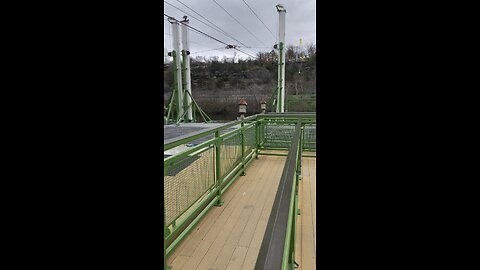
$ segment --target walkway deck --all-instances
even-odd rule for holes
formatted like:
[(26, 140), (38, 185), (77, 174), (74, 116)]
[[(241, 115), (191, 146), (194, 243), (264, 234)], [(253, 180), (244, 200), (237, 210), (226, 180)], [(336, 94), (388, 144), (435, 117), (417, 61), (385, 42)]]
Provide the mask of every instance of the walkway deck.
[(316, 269), (316, 158), (306, 158), (305, 156), (302, 160), (302, 179), (299, 184), (299, 206), (301, 213), (297, 220), (298, 223), (296, 235), (295, 260), (299, 265), (299, 270), (303, 269), (305, 270)]
[[(266, 228), (280, 179), (286, 159), (286, 157), (260, 155), (258, 160), (254, 160), (246, 170), (246, 176), (240, 176), (231, 186), (223, 196), (224, 203), (223, 207), (213, 207), (196, 227), (174, 252), (168, 260), (168, 264), (172, 266), (172, 270), (183, 270), (198, 269), (211, 270), (254, 269), (256, 261)], [(303, 178), (300, 191), (304, 194), (310, 194), (301, 201), (302, 220), (301, 237), (297, 234), (301, 248), (297, 252), (296, 261), (306, 265), (300, 269), (315, 269), (315, 224), (316, 220), (315, 209), (315, 158), (303, 158)]]

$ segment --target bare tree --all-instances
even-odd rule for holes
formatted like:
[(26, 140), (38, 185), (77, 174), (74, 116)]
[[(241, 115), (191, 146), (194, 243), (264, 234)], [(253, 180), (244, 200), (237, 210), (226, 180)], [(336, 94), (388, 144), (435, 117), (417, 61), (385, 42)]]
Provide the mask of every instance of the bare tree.
[(312, 43), (311, 43), (307, 45), (307, 49), (308, 57), (314, 57), (312, 56), (316, 55), (316, 45)]
[(288, 45), (287, 48), (286, 54), (286, 58), (287, 60), (290, 59), (294, 59), (295, 57), (295, 50), (293, 45)]

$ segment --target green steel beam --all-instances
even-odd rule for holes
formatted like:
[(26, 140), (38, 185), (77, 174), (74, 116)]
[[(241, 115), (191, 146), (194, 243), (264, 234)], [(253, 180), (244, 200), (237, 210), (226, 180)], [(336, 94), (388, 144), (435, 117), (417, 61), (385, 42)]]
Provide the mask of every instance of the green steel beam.
[[(178, 146), (189, 142), (215, 133), (215, 132), (223, 130), (236, 125), (238, 125), (242, 122), (240, 120), (236, 120), (227, 123), (224, 125), (218, 127), (191, 133), (189, 134), (170, 139), (164, 140), (164, 151), (166, 151), (173, 148)], [(244, 121), (248, 119), (252, 120), (257, 118), (257, 115), (253, 115), (244, 119)]]
[(284, 99), (282, 95), (282, 83), (285, 78), (284, 77), (285, 75), (283, 71), (282, 66), (286, 64), (284, 63), (283, 54), (284, 46), (283, 42), (279, 42), (279, 62), (278, 69), (279, 69), (277, 93), (277, 107), (276, 112), (279, 113), (281, 112), (281, 107), (284, 103)]

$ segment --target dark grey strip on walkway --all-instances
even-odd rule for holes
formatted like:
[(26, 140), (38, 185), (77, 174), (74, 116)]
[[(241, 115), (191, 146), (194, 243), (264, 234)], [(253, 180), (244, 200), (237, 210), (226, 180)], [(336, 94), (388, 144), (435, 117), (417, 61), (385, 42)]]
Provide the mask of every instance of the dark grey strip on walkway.
[[(291, 196), (294, 182), (294, 175), (296, 171), (296, 153), (298, 149), (298, 142), (300, 139), (301, 131), (301, 127), (300, 123), (297, 123), (291, 146), (289, 152), (281, 178), (266, 230), (264, 236), (254, 270), (276, 270), (281, 269), (287, 230), (290, 207)], [(294, 218), (296, 218), (296, 214), (294, 212)]]

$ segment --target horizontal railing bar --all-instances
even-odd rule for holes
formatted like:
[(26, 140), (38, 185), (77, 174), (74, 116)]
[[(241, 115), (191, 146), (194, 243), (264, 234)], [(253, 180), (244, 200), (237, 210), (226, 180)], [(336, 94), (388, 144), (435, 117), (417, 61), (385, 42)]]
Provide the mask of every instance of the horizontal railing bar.
[[(217, 127), (210, 128), (206, 130), (202, 130), (190, 133), (176, 137), (164, 140), (164, 152), (170, 149), (190, 141), (204, 137), (208, 135), (213, 134), (218, 131), (220, 131), (236, 125), (240, 125), (242, 122), (242, 120), (236, 120), (227, 123), (221, 126)], [(248, 117), (243, 120), (243, 122), (253, 120), (257, 118), (257, 115), (253, 115)]]
[[(242, 120), (236, 120), (227, 123), (221, 126), (217, 127), (210, 128), (206, 130), (202, 130), (182, 135), (177, 137), (164, 140), (164, 152), (170, 149), (180, 145), (206, 136), (215, 133), (216, 131), (220, 131), (236, 125), (240, 125), (242, 122)], [(256, 120), (266, 119), (271, 118), (301, 118), (307, 120), (316, 118), (316, 113), (264, 113), (250, 116), (243, 119), (243, 122), (252, 122)]]
[[(173, 230), (165, 239), (166, 240), (168, 245), (170, 245), (184, 229), (191, 221), (192, 219), (196, 217), (201, 210), (215, 197), (215, 189), (211, 190), (208, 190), (204, 196), (200, 201), (196, 201), (199, 203), (192, 208), (194, 209), (190, 209), (193, 205), (186, 209), (188, 210), (186, 211), (191, 210), (191, 214), (190, 212), (181, 223), (176, 226)], [(169, 227), (173, 222), (166, 226)]]
[(234, 180), (242, 171), (240, 170), (242, 166), (246, 167), (250, 164), (253, 159), (253, 155), (256, 153), (253, 150), (245, 159), (245, 163), (240, 162), (240, 163), (235, 166), (230, 173), (225, 176), (222, 180), (221, 187), (222, 185), (222, 193), (224, 193)]
[[(190, 208), (196, 204), (196, 203), (201, 204), (205, 198), (209, 196), (208, 194), (211, 192), (212, 187), (214, 187), (214, 184), (213, 184), (205, 190), (198, 198), (182, 211), (174, 217), (172, 221), (165, 225), (168, 227), (178, 220), (180, 217), (190, 210), (192, 209)], [(179, 226), (176, 227), (180, 227), (180, 224)]]
[[(260, 150), (288, 150), (287, 157), (272, 211), (259, 254), (265, 253), (265, 248), (267, 257), (263, 265), (271, 266), (274, 268), (260, 268), (264, 269), (281, 269), (274, 267), (279, 263), (282, 267), (282, 261), (285, 260), (284, 252), (294, 252), (284, 248), (288, 241), (293, 241), (294, 237), (287, 229), (296, 224), (284, 223), (296, 216), (291, 214), (291, 200), (285, 197), (291, 197), (296, 187), (290, 184), (296, 181), (297, 160), (299, 155), (306, 157), (317, 157), (312, 155), (304, 155), (298, 152), (305, 142), (300, 140), (302, 124), (307, 127), (316, 125), (316, 113), (306, 113), (269, 113), (253, 115), (242, 120), (232, 121), (223, 125), (187, 134), (164, 141), (164, 152), (185, 143), (216, 134), (217, 137), (210, 138), (206, 141), (177, 153), (164, 159), (164, 167), (170, 166), (175, 162), (185, 157), (200, 154), (232, 136), (241, 133), (245, 134), (248, 129), (255, 128), (255, 134), (257, 144), (253, 147), (249, 145), (250, 151), (245, 152), (242, 145), (242, 159), (234, 168), (230, 168), (228, 173), (221, 179), (216, 179), (222, 183), (218, 186), (211, 187), (184, 211), (168, 225), (172, 231), (166, 233), (164, 254), (169, 257), (174, 250), (191, 231), (194, 226), (203, 218), (209, 209), (213, 206), (244, 171), (247, 166), (259, 155), (271, 155), (286, 156), (279, 153), (264, 153)], [(265, 137), (257, 137), (266, 135), (266, 128), (272, 126), (296, 126), (291, 141), (275, 140), (265, 141)], [(288, 143), (289, 147), (262, 147), (265, 143)], [(269, 229), (271, 227), (270, 244), (264, 247)], [(275, 210), (277, 215), (276, 222), (270, 225)], [(219, 134), (218, 133), (235, 126), (234, 130)], [(290, 207), (284, 211), (287, 200)], [(267, 261), (277, 257), (281, 259), (274, 261)], [(287, 213), (279, 213), (280, 209)], [(305, 153), (311, 149), (304, 149)], [(185, 214), (185, 218), (180, 217)], [(278, 249), (275, 253), (273, 249)]]
[(179, 237), (176, 238), (171, 245), (167, 248), (166, 255), (168, 258), (182, 240), (183, 239), (192, 231), (191, 229), (205, 216), (208, 211), (214, 204), (216, 200), (214, 198), (202, 211), (199, 215), (197, 215), (195, 219), (183, 230)]
[(164, 165), (168, 164), (181, 158), (185, 156), (190, 155), (204, 148), (205, 148), (204, 151), (208, 150), (208, 149), (213, 147), (213, 145), (217, 139), (211, 139), (200, 144), (185, 150), (179, 153), (177, 153), (164, 159)]
[(281, 113), (271, 112), (267, 112), (264, 114), (260, 114), (261, 119), (262, 118), (271, 117), (271, 116), (276, 117), (296, 117), (298, 118), (300, 116), (304, 117), (306, 117), (304, 116), (316, 118), (316, 113), (314, 112), (291, 112)]

